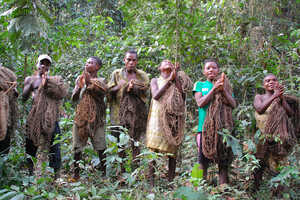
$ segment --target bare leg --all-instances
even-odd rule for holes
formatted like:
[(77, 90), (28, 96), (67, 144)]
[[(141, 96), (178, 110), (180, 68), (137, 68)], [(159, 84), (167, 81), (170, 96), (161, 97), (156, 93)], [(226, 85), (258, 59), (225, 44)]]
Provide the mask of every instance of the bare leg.
[(261, 161), (259, 162), (260, 166), (259, 168), (255, 169), (254, 174), (254, 180), (255, 190), (258, 190), (261, 184), (262, 179), (264, 171), (266, 167), (266, 165), (264, 161)]
[(203, 133), (199, 132), (196, 136), (196, 140), (198, 149), (198, 160), (200, 167), (199, 165), (199, 169), (203, 170), (203, 179), (207, 180), (207, 172), (209, 161), (203, 154), (202, 151), (202, 147), (201, 134)]
[[(25, 149), (26, 153), (35, 158), (36, 158), (37, 149), (38, 149), (35, 145), (34, 147), (33, 141), (28, 138), (26, 138), (25, 145)], [(33, 175), (34, 169), (34, 164), (31, 158), (27, 158), (26, 161), (27, 159), (28, 172), (29, 170), (29, 175)]]
[[(120, 133), (121, 135), (120, 130), (117, 126), (115, 129), (114, 127), (111, 131), (111, 134), (115, 137), (116, 137), (119, 144), (120, 141)], [(123, 150), (118, 153), (118, 154), (121, 159), (122, 157), (122, 161), (126, 156), (126, 154), (125, 150)], [(125, 172), (125, 168), (123, 163), (121, 163), (121, 173), (124, 173)]]
[(223, 164), (224, 165), (220, 164), (218, 165), (219, 169), (219, 182), (220, 186), (222, 184), (227, 184), (229, 183), (228, 172), (228, 166)]
[(76, 180), (78, 180), (80, 177), (80, 171), (79, 162), (81, 159), (81, 157), (82, 153), (80, 152), (76, 153), (74, 155), (74, 161), (75, 159), (74, 166), (74, 174), (73, 178)]
[(154, 160), (150, 162), (149, 165), (149, 173), (150, 183), (151, 187), (154, 187), (155, 183), (154, 184), (155, 176), (155, 167), (156, 163)]
[(172, 157), (169, 156), (169, 166), (168, 175), (168, 179), (170, 182), (173, 181), (173, 180), (175, 176), (176, 166), (176, 158)]
[(139, 164), (139, 160), (137, 160), (137, 156), (140, 154), (140, 150), (139, 147), (138, 147), (134, 145), (134, 141), (131, 141), (132, 153), (132, 157), (133, 161), (132, 162), (132, 168), (133, 170), (137, 168)]
[(105, 150), (99, 150), (98, 153), (100, 164), (100, 169), (103, 173), (104, 176), (106, 176), (106, 165), (105, 161), (106, 155), (104, 153)]
[(7, 132), (4, 140), (0, 141), (0, 155), (6, 154), (6, 156), (9, 152), (10, 148), (10, 134), (8, 130), (7, 131)]

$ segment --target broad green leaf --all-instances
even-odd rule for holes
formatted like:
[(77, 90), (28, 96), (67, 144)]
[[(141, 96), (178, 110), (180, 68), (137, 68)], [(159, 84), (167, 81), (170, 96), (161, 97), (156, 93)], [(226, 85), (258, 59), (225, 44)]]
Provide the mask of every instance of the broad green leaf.
[(199, 169), (200, 165), (201, 164), (196, 163), (198, 164), (195, 164), (193, 168), (192, 167), (191, 177), (196, 178), (201, 178), (199, 179), (203, 178), (203, 169)]

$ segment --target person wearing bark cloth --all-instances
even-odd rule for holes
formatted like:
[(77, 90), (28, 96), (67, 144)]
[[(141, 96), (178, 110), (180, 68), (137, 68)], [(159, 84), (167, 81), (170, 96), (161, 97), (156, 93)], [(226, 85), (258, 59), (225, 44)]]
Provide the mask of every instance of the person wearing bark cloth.
[[(25, 147), (26, 153), (36, 158), (37, 151), (39, 147), (40, 155), (38, 162), (38, 169), (42, 162), (47, 160), (47, 151), (49, 154), (49, 163), (50, 167), (54, 168), (56, 179), (59, 175), (59, 170), (61, 165), (60, 144), (54, 144), (54, 139), (60, 136), (60, 130), (58, 122), (59, 120), (59, 108), (61, 101), (67, 94), (67, 87), (60, 76), (49, 76), (48, 74), (50, 66), (52, 62), (51, 58), (47, 55), (40, 55), (38, 58), (36, 75), (26, 77), (24, 84), (23, 94), (22, 94), (24, 103), (32, 93), (33, 103), (26, 122), (26, 142)], [(33, 162), (29, 157), (27, 160), (30, 174), (33, 174)]]
[(100, 169), (104, 175), (106, 174), (105, 159), (105, 155), (104, 153), (106, 145), (105, 140), (105, 122), (106, 108), (105, 104), (104, 99), (107, 89), (104, 78), (98, 78), (97, 73), (102, 65), (102, 61), (97, 57), (92, 56), (86, 62), (84, 71), (82, 75), (77, 78), (75, 87), (73, 91), (72, 98), (73, 101), (78, 101), (74, 122), (73, 131), (73, 147), (75, 163), (74, 164), (74, 179), (76, 180), (80, 178), (80, 170), (78, 162), (81, 158), (84, 146), (86, 146), (88, 138), (90, 137), (94, 148), (98, 153), (100, 164)]
[(17, 106), (17, 101), (18, 93), (16, 89), (17, 84), (15, 75), (12, 71), (7, 68), (3, 67), (0, 63), (0, 155), (9, 153), (10, 145), (11, 138), (14, 136), (17, 120), (17, 115), (18, 111)]
[[(192, 89), (192, 83), (189, 77), (182, 71), (177, 71), (179, 67), (175, 67), (169, 60), (165, 60), (159, 65), (160, 77), (151, 79), (151, 90), (152, 98), (148, 118), (146, 134), (146, 146), (156, 152), (168, 153), (169, 165), (168, 176), (168, 180), (172, 181), (175, 177), (177, 149), (182, 142), (184, 134), (185, 120), (186, 109), (185, 104), (186, 93)], [(150, 181), (152, 186), (154, 185), (154, 175), (155, 161), (152, 161), (149, 165), (149, 175), (151, 179)]]
[(198, 132), (196, 136), (196, 140), (198, 148), (198, 159), (200, 167), (203, 171), (203, 176), (205, 180), (207, 177), (207, 169), (210, 161), (218, 163), (219, 173), (219, 184), (228, 183), (228, 169), (233, 157), (231, 149), (224, 144), (222, 140), (222, 136), (217, 133), (225, 128), (231, 132), (233, 128), (232, 109), (236, 107), (236, 102), (232, 96), (232, 91), (229, 82), (224, 73), (223, 72), (220, 78), (219, 73), (219, 65), (214, 59), (207, 59), (204, 63), (203, 73), (207, 80), (204, 82), (199, 81), (194, 84), (194, 88), (193, 90), (196, 102), (197, 102), (199, 115)]
[[(260, 167), (254, 171), (254, 176), (256, 189), (258, 189), (261, 182), (264, 170), (267, 167), (271, 168), (276, 168), (281, 160), (283, 160), (290, 152), (296, 142), (296, 130), (299, 131), (299, 101), (296, 97), (284, 95), (284, 88), (278, 81), (276, 75), (270, 74), (264, 78), (263, 83), (265, 94), (256, 94), (254, 101), (256, 124), (260, 130), (262, 135), (264, 136), (257, 145), (255, 156), (260, 160)], [(276, 169), (274, 169), (275, 173)]]
[[(149, 79), (147, 74), (143, 71), (136, 68), (138, 62), (137, 53), (136, 51), (131, 50), (126, 52), (124, 59), (125, 67), (114, 71), (111, 76), (111, 80), (108, 84), (109, 92), (110, 116), (111, 124), (117, 126), (121, 125), (127, 128), (130, 136), (135, 141), (132, 141), (131, 141), (133, 164), (137, 166), (136, 158), (140, 152), (139, 148), (134, 145), (134, 142), (140, 139), (141, 135), (145, 133), (147, 118), (147, 109), (146, 104), (149, 85)], [(112, 130), (112, 134), (119, 139), (120, 131), (117, 127)], [(119, 153), (120, 157), (124, 158), (126, 152), (122, 151)], [(122, 164), (121, 169), (123, 173), (126, 170)]]

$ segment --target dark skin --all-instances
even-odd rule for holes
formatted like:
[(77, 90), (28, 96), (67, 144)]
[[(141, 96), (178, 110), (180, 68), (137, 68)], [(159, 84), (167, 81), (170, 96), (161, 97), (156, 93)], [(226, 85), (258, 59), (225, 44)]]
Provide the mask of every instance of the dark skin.
[[(233, 108), (237, 107), (236, 106), (236, 102), (232, 96), (227, 89), (223, 87), (224, 85), (224, 80), (218, 79), (220, 80), (217, 80), (213, 87), (209, 92), (207, 95), (203, 96), (201, 92), (196, 92), (195, 94), (195, 98), (198, 106), (202, 108), (203, 107), (210, 103), (215, 93), (221, 91), (226, 100), (226, 103)], [(204, 67), (203, 72), (203, 73), (206, 77), (208, 81), (213, 82), (217, 77), (219, 73), (219, 69), (217, 64), (214, 62), (207, 62)]]
[[(159, 68), (160, 74), (164, 79), (167, 79), (167, 81), (159, 90), (157, 82), (157, 78), (153, 78), (150, 83), (151, 91), (153, 99), (158, 100), (162, 97), (168, 88), (170, 87), (171, 83), (175, 81), (176, 87), (180, 87), (179, 91), (182, 91), (181, 86), (177, 85), (178, 82), (176, 74), (176, 70), (178, 70), (179, 66), (180, 65), (176, 64), (176, 68), (171, 62), (167, 61), (163, 61), (160, 66)], [(171, 182), (174, 178), (175, 174), (176, 162), (176, 158), (169, 156), (168, 155), (169, 159), (169, 167), (168, 178)], [(150, 162), (150, 170), (152, 174), (153, 176), (154, 172), (155, 161)], [(152, 178), (151, 181), (151, 185), (154, 186), (154, 178)]]
[(31, 93), (33, 93), (33, 99), (35, 98), (37, 91), (41, 84), (45, 87), (47, 84), (47, 74), (50, 68), (51, 64), (49, 60), (45, 59), (41, 60), (39, 65), (37, 66), (38, 74), (33, 76), (26, 77), (25, 81), (24, 82), (24, 87), (22, 95), (24, 103), (26, 101), (27, 101), (30, 96)]
[(283, 95), (284, 93), (284, 87), (281, 85), (279, 83), (276, 76), (272, 75), (269, 75), (264, 78), (263, 85), (266, 93), (261, 95), (259, 94), (256, 95), (254, 101), (254, 107), (256, 111), (260, 114), (263, 114), (272, 103), (274, 99), (278, 98), (279, 97), (281, 101), (283, 107), (288, 115), (290, 116), (294, 114), (294, 112), (286, 101)]
[(79, 99), (80, 91), (84, 86), (86, 83), (88, 91), (89, 90), (93, 90), (97, 94), (98, 91), (99, 93), (99, 94), (104, 91), (102, 89), (96, 86), (97, 87), (89, 87), (91, 84), (91, 80), (93, 79), (97, 79), (97, 73), (101, 66), (99, 65), (95, 59), (91, 58), (90, 58), (86, 61), (84, 73), (81, 75), (79, 77), (76, 82), (76, 85), (73, 91), (73, 93), (71, 99), (74, 101), (78, 101)]
[(157, 100), (161, 99), (160, 98), (170, 86), (172, 81), (176, 79), (176, 70), (174, 66), (169, 62), (164, 62), (166, 61), (162, 62), (159, 68), (160, 73), (163, 78), (167, 79), (167, 81), (165, 85), (163, 85), (159, 90), (157, 82), (157, 78), (154, 78), (152, 79), (150, 84), (151, 88), (151, 92), (153, 99)]
[[(222, 94), (225, 98), (225, 103), (233, 108), (237, 107), (236, 106), (236, 102), (232, 96), (232, 95), (224, 86), (224, 80), (225, 79), (221, 78), (214, 83), (213, 87), (209, 92), (208, 94), (203, 96), (201, 92), (196, 92), (195, 94), (195, 98), (198, 106), (202, 108), (203, 107), (209, 104), (213, 97), (217, 92), (222, 92)], [(213, 62), (207, 62), (204, 66), (203, 73), (207, 79), (208, 81), (213, 82), (217, 77), (220, 71), (218, 66), (217, 63)], [(222, 168), (220, 164), (219, 165), (219, 170), (220, 184), (227, 183), (228, 181), (228, 175), (227, 168)], [(203, 169), (203, 176), (205, 180), (207, 176), (207, 173), (208, 163), (203, 162), (205, 163), (200, 163), (199, 169)]]
[[(123, 60), (125, 65), (126, 71), (126, 76), (129, 82), (128, 89), (128, 93), (133, 87), (133, 80), (136, 80), (136, 67), (138, 62), (137, 57), (138, 56), (134, 53), (126, 53), (126, 54)], [(110, 92), (115, 93), (121, 89), (126, 83), (126, 81), (122, 79), (121, 79), (118, 84), (114, 87), (110, 89)]]

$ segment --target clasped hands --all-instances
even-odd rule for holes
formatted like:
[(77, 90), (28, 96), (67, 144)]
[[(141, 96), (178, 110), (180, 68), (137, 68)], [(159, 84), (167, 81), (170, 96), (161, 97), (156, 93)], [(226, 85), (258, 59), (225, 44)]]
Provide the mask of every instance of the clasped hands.
[(284, 86), (280, 84), (277, 82), (276, 84), (275, 82), (274, 89), (274, 94), (272, 94), (276, 97), (278, 97), (282, 98), (284, 93)]
[(85, 71), (84, 72), (84, 73), (80, 76), (78, 86), (80, 87), (78, 88), (83, 88), (85, 84), (86, 85), (88, 86), (91, 82), (91, 77), (89, 73)]
[(224, 91), (224, 87), (225, 75), (226, 77), (225, 73), (222, 73), (221, 76), (222, 77), (218, 79), (214, 85), (212, 90), (216, 92), (220, 92)]

